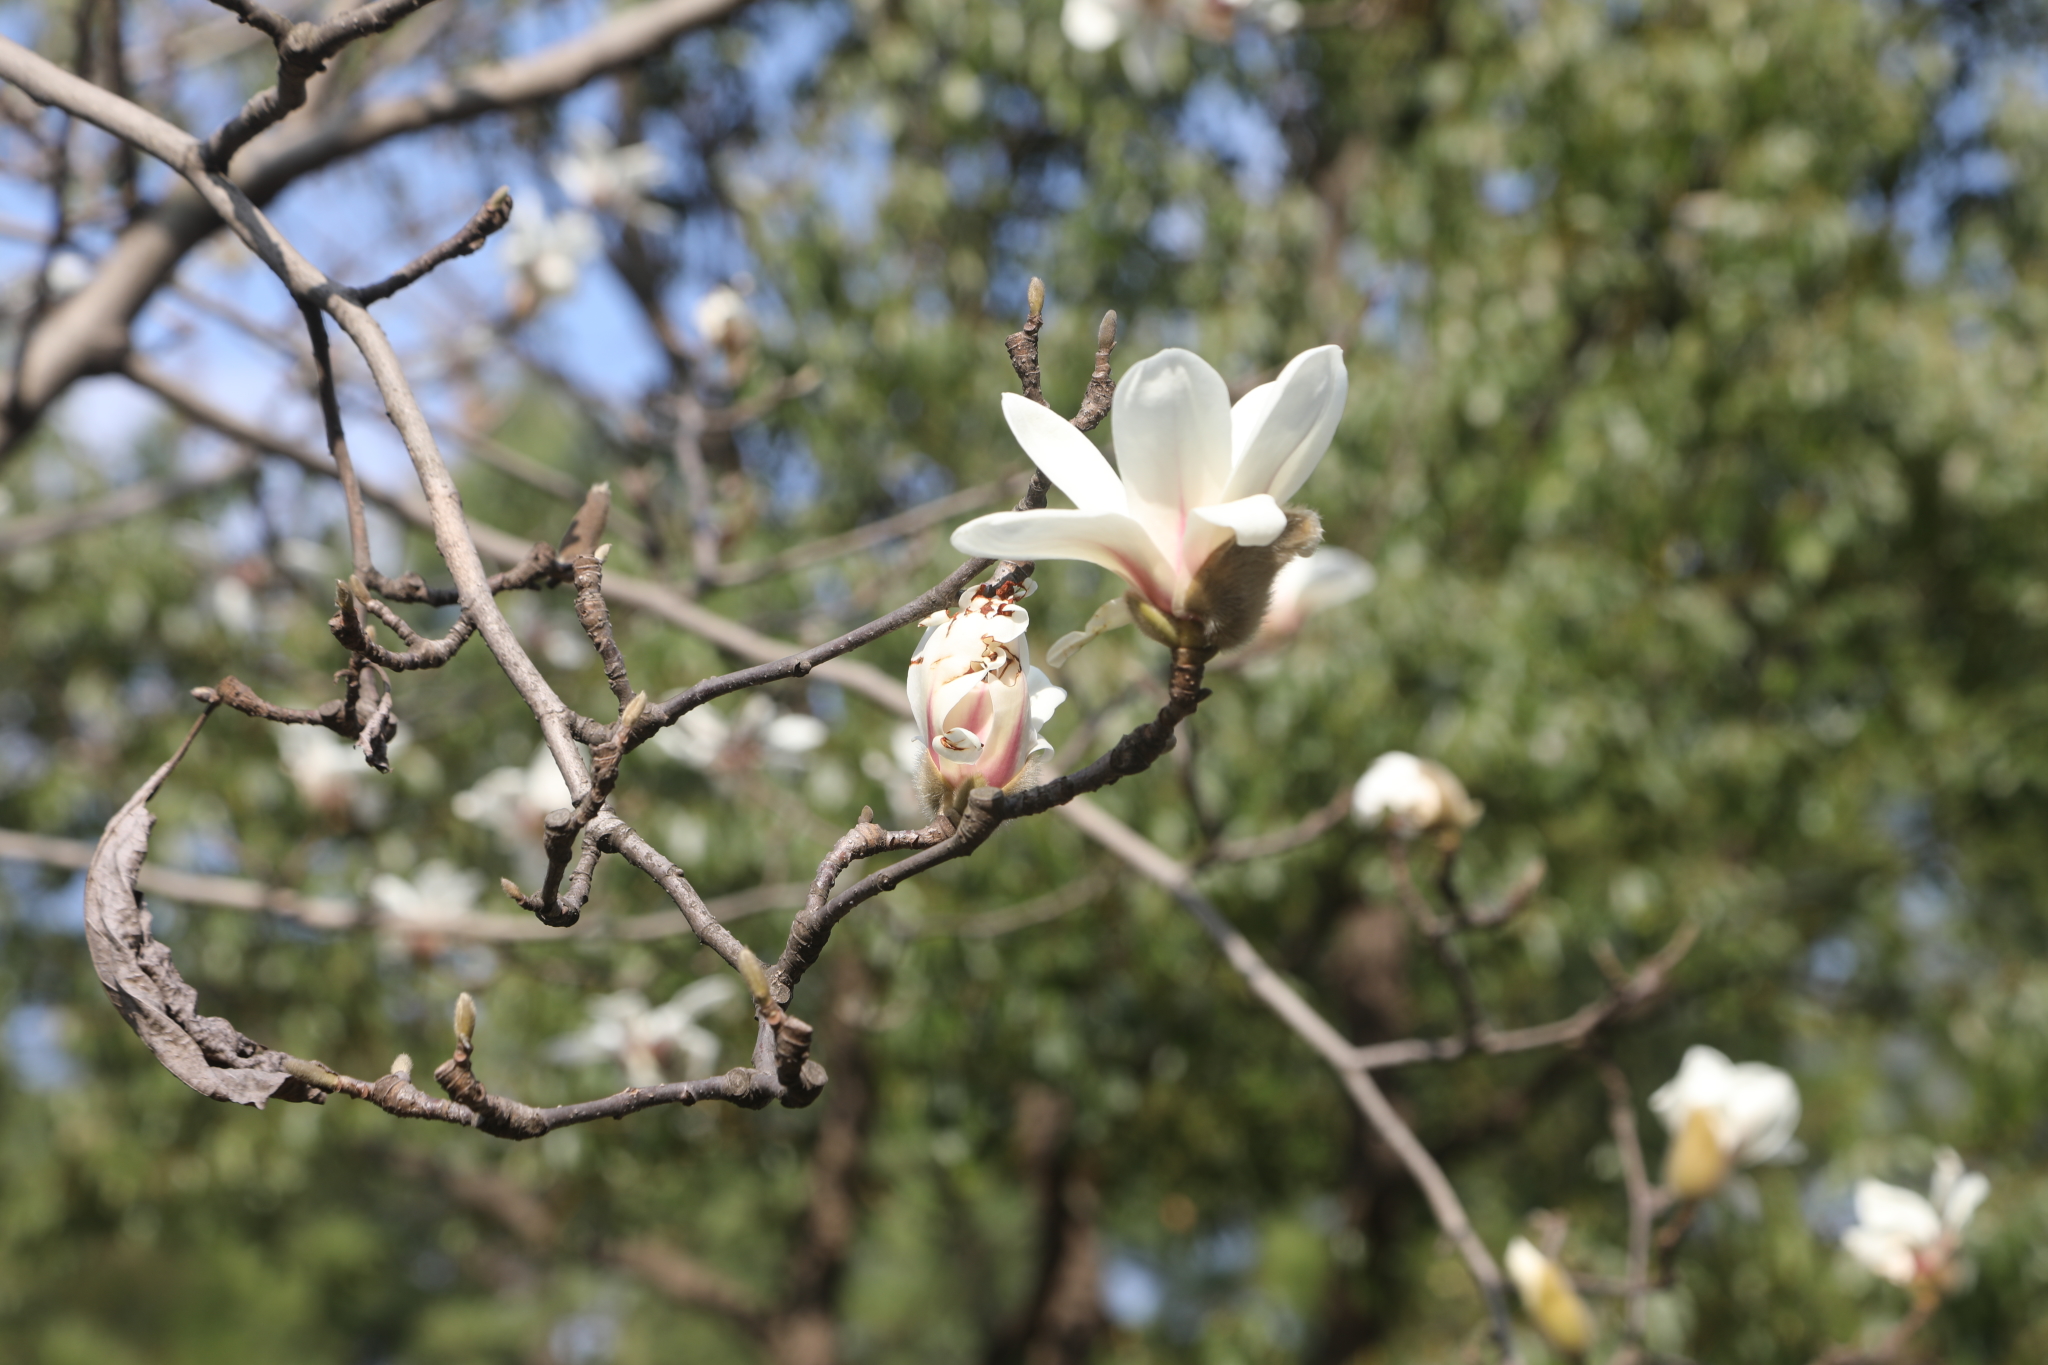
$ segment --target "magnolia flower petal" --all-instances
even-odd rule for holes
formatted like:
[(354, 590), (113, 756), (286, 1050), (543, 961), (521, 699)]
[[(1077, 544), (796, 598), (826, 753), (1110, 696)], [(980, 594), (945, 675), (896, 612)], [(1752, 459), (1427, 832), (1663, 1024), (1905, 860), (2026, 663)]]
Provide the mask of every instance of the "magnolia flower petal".
[(942, 684), (935, 689), (931, 702), (930, 714), (934, 733), (946, 734), (965, 729), (985, 738), (993, 732), (998, 693), (1016, 690), (990, 682), (987, 673), (978, 671)]
[(1029, 714), (1034, 727), (1041, 727), (1050, 720), (1058, 708), (1068, 697), (1066, 690), (1053, 684), (1048, 676), (1040, 669), (1034, 666), (1029, 669)]
[(1682, 1129), (1688, 1116), (1695, 1110), (1717, 1107), (1735, 1066), (1725, 1054), (1710, 1046), (1692, 1045), (1684, 1054), (1678, 1075), (1650, 1095), (1648, 1103), (1653, 1113), (1674, 1133)]
[(1121, 514), (1058, 510), (992, 513), (964, 524), (952, 534), (952, 547), (963, 553), (1020, 561), (1076, 559), (1110, 569), (1162, 609), (1171, 610), (1173, 574), (1163, 555), (1137, 520)]
[(1013, 393), (1002, 394), (1003, 413), (1018, 443), (1048, 479), (1084, 511), (1124, 513), (1127, 509), (1124, 484), (1094, 444), (1068, 421), (1044, 406)]
[(1344, 408), (1349, 386), (1340, 346), (1318, 347), (1295, 357), (1275, 380), (1250, 391), (1236, 404), (1231, 413), (1232, 468), (1224, 498), (1234, 500), (1265, 492), (1280, 500), (1291, 497), (1312, 474), (1328, 446)]
[(1059, 637), (1047, 652), (1047, 662), (1055, 667), (1062, 666), (1083, 647), (1108, 630), (1131, 624), (1133, 620), (1126, 597), (1118, 596), (1105, 603), (1093, 613), (1084, 627)]
[(953, 761), (968, 762), (981, 753), (983, 745), (979, 736), (964, 728), (956, 728), (947, 731), (938, 737), (937, 746)]
[(1061, 29), (1068, 42), (1081, 51), (1096, 52), (1104, 50), (1116, 41), (1122, 30), (1122, 19), (1116, 7), (1107, 0), (1066, 0), (1061, 17)]
[(1939, 1204), (1939, 1210), (1944, 1226), (1955, 1233), (1966, 1227), (1990, 1191), (1988, 1178), (1981, 1173), (1971, 1172), (1960, 1177)]
[(1434, 824), (1442, 812), (1442, 792), (1429, 776), (1421, 760), (1406, 752), (1392, 751), (1379, 756), (1354, 786), (1352, 801), (1353, 817), (1371, 827), (1390, 817), (1399, 825), (1421, 828)]
[(1363, 557), (1339, 547), (1324, 546), (1309, 556), (1295, 558), (1280, 568), (1274, 583), (1273, 613), (1301, 617), (1345, 603), (1370, 592), (1376, 584), (1376, 570)]
[(907, 675), (907, 693), (913, 719), (918, 729), (919, 743), (928, 745), (932, 737), (926, 725), (932, 680), (924, 663), (935, 639), (943, 627), (943, 612), (925, 619), (934, 622), (926, 631), (913, 655)]
[[(1268, 546), (1286, 529), (1287, 515), (1272, 496), (1261, 493), (1235, 501), (1193, 508), (1189, 514), (1189, 537), (1194, 537), (1197, 524), (1228, 530), (1237, 544), (1248, 546)], [(1190, 557), (1190, 564), (1199, 563)]]
[(1172, 347), (1133, 365), (1117, 386), (1111, 409), (1118, 464), (1132, 513), (1156, 531), (1171, 528), (1170, 544), (1178, 541), (1180, 520), (1188, 510), (1226, 501), (1223, 492), (1230, 479), (1230, 408), (1227, 384), (1209, 364), (1191, 352)]
[(1731, 1068), (1728, 1091), (1721, 1104), (1726, 1126), (1723, 1136), (1737, 1164), (1750, 1165), (1770, 1160), (1790, 1145), (1801, 1115), (1801, 1103), (1795, 1081), (1786, 1072), (1763, 1063), (1745, 1063)]
[(1897, 1238), (1911, 1246), (1922, 1247), (1933, 1244), (1942, 1234), (1942, 1222), (1933, 1205), (1917, 1192), (1872, 1179), (1863, 1179), (1856, 1185), (1854, 1200), (1858, 1228)]
[(1842, 1247), (1856, 1260), (1881, 1278), (1899, 1285), (1910, 1285), (1917, 1276), (1917, 1262), (1912, 1248), (1894, 1236), (1859, 1226), (1850, 1228), (1843, 1236)]

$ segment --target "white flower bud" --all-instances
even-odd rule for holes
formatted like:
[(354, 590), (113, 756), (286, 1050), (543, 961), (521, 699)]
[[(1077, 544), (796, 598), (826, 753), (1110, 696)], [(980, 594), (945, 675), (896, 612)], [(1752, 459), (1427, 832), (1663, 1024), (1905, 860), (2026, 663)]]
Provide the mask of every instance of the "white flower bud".
[(1382, 826), (1403, 839), (1434, 831), (1461, 831), (1477, 824), (1485, 807), (1472, 800), (1457, 777), (1440, 764), (1396, 750), (1379, 756), (1355, 786), (1353, 796), (1353, 815), (1367, 826)]
[(1524, 1238), (1518, 1237), (1509, 1242), (1505, 1256), (1505, 1267), (1527, 1312), (1543, 1337), (1556, 1349), (1572, 1357), (1583, 1356), (1592, 1344), (1593, 1324), (1590, 1312), (1563, 1269)]
[(1649, 1106), (1674, 1137), (1666, 1158), (1665, 1181), (1677, 1198), (1700, 1199), (1717, 1192), (1733, 1168), (1766, 1162), (1789, 1149), (1802, 1111), (1798, 1089), (1788, 1073), (1763, 1063), (1735, 1064), (1715, 1048), (1695, 1045), (1687, 1050), (1677, 1076), (1650, 1096)]
[(928, 763), (921, 775), (938, 788), (939, 804), (950, 804), (977, 786), (1008, 787), (1022, 777), (1036, 755), (1052, 751), (1038, 732), (1067, 694), (1031, 665), (1027, 638), (1028, 614), (1009, 596), (977, 591), (965, 598), (961, 611), (935, 613), (923, 622), (927, 629), (909, 668), (907, 687), (920, 744)]

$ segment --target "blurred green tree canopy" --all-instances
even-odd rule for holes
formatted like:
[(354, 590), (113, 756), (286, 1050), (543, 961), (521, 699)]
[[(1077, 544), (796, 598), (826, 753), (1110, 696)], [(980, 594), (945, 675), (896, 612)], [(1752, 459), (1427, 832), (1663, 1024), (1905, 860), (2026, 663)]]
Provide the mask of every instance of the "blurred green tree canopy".
[[(287, 189), (277, 221), (338, 274), (371, 279), (513, 183), (522, 214), (569, 216), (557, 161), (588, 126), (663, 154), (641, 220), (607, 212), (572, 293), (506, 303), (504, 238), (393, 304), (392, 325), (448, 426), (470, 515), (531, 540), (554, 535), (589, 480), (619, 492), (612, 570), (689, 584), (693, 541), (745, 565), (1025, 469), (997, 408), (1028, 277), (1047, 281), (1046, 396), (1073, 411), (1104, 308), (1123, 319), (1119, 365), (1180, 344), (1247, 386), (1315, 344), (1345, 346), (1351, 406), (1304, 499), (1379, 583), (1278, 646), (1221, 666), (1174, 756), (1101, 800), (1177, 856), (1289, 826), (1394, 749), (1445, 762), (1487, 806), (1462, 855), (1467, 884), (1493, 893), (1539, 856), (1549, 877), (1529, 910), (1472, 949), (1481, 996), (1504, 1025), (1565, 1017), (1689, 923), (1701, 931), (1667, 998), (1595, 1047), (1389, 1072), (1385, 1083), (1498, 1251), (1538, 1208), (1564, 1214), (1573, 1267), (1619, 1278), (1626, 1210), (1596, 1062), (1611, 1058), (1644, 1097), (1696, 1042), (1789, 1069), (1806, 1099), (1799, 1160), (1752, 1171), (1700, 1212), (1650, 1313), (1651, 1346), (1696, 1361), (1800, 1362), (1884, 1332), (1910, 1305), (1837, 1249), (1859, 1177), (1920, 1187), (1936, 1146), (1955, 1145), (1995, 1190), (1969, 1236), (1974, 1273), (1919, 1340), (1954, 1365), (2048, 1356), (2048, 921), (2048, 389), (2048, 75), (2033, 7), (1889, 0), (1311, 0), (1287, 28), (1211, 10), (1137, 78), (1121, 48), (1078, 51), (1050, 0), (763, 0), (568, 98), (384, 147)], [(1176, 903), (1057, 820), (1039, 820), (857, 912), (807, 989), (833, 1089), (810, 1111), (661, 1110), (512, 1147), (338, 1102), (254, 1112), (205, 1104), (160, 1070), (103, 1000), (78, 933), (76, 873), (0, 862), (0, 1355), (44, 1365), (220, 1361), (1422, 1361), (1483, 1349), (1483, 1310), (1413, 1187), (1309, 1050), (1263, 1009)], [(348, 556), (338, 494), (321, 479), (272, 466), (120, 522), (7, 552), (0, 569), (0, 826), (87, 841), (190, 723), (186, 689), (233, 673), (282, 703), (317, 704), (340, 658), (323, 624)], [(718, 964), (684, 937), (493, 943), (303, 925), (156, 895), (159, 929), (213, 1011), (257, 1037), (367, 1076), (400, 1050), (437, 1058), (456, 991), (480, 998), (479, 1064), (495, 1089), (547, 1104), (617, 1089), (622, 1073), (555, 1047), (617, 991), (661, 1003)], [(157, 805), (161, 862), (355, 901), (443, 859), (456, 887), (528, 875), (478, 785), (533, 761), (537, 739), (520, 701), (478, 649), (400, 687), (394, 774), (324, 768), (251, 720), (223, 713)], [(713, 706), (736, 734), (637, 755), (618, 802), (713, 897), (801, 881), (864, 803), (908, 820), (891, 712), (815, 681), (766, 689), (776, 709), (824, 722), (823, 744), (786, 758), (742, 697)], [(1294, 851), (1205, 871), (1202, 885), (1265, 954), (1357, 1042), (1457, 1030), (1454, 994), (1399, 919), (1382, 840), (1348, 823)], [(265, 421), (317, 434), (290, 301), (257, 268), (205, 247), (142, 317), (134, 342), (218, 398), (272, 386)], [(82, 384), (0, 470), (12, 521), (221, 458), (222, 446), (107, 377)], [(713, 610), (785, 639), (821, 640), (912, 597), (957, 564), (944, 533), (1006, 491), (856, 553), (699, 585)], [(145, 57), (140, 5), (9, 5), (5, 31), (70, 62), (125, 8), (145, 102), (201, 130), (273, 77), (265, 48), (194, 42)], [(440, 0), (377, 81), (526, 49), (596, 21), (603, 7)], [(1077, 763), (1157, 707), (1161, 651), (1125, 630), (1076, 657), (1050, 739)], [(560, 591), (506, 604), (558, 688), (597, 714), (606, 686)], [(621, 646), (656, 694), (731, 665), (701, 638), (619, 607)], [(1046, 563), (1031, 609), (1042, 647), (1115, 591), (1097, 569)], [(705, 432), (701, 487), (673, 455), (676, 392), (753, 419)], [(667, 909), (654, 889), (608, 864), (592, 907), (607, 922)], [(696, 301), (741, 273), (745, 315), (717, 354)], [(45, 217), (22, 136), (9, 133), (9, 217)], [(379, 519), (380, 559), (437, 577), (431, 541)], [(81, 254), (111, 241), (110, 183), (79, 199)], [(375, 466), (376, 396), (347, 368), (352, 428)], [(15, 244), (11, 328), (31, 320), (38, 255)], [(702, 1016), (732, 1065), (751, 1029), (732, 1004)], [(772, 957), (786, 918), (764, 912), (734, 929)], [(915, 641), (898, 633), (860, 656), (898, 676)], [(161, 8), (210, 34), (232, 24), (183, 2)], [(710, 1266), (738, 1299), (719, 1308), (690, 1276)]]

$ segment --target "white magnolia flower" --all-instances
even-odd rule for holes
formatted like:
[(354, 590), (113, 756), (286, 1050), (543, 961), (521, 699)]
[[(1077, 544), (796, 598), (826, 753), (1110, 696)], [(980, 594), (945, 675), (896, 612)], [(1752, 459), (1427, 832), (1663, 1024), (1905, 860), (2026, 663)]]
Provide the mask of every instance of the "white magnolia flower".
[(611, 131), (599, 124), (587, 123), (578, 126), (569, 134), (570, 149), (550, 163), (553, 175), (572, 202), (582, 208), (610, 214), (645, 231), (663, 231), (674, 223), (674, 214), (665, 206), (648, 200), (648, 191), (668, 174), (667, 161), (657, 148), (645, 142), (620, 147)]
[(1464, 830), (1479, 822), (1484, 806), (1472, 800), (1457, 777), (1441, 764), (1397, 750), (1379, 756), (1353, 788), (1353, 816), (1368, 826), (1383, 826), (1401, 838), (1412, 838), (1426, 832)]
[(1951, 1286), (1964, 1230), (1990, 1190), (1984, 1174), (1966, 1171), (1958, 1153), (1946, 1147), (1938, 1153), (1928, 1196), (1870, 1178), (1859, 1182), (1855, 1191), (1856, 1224), (1844, 1234), (1842, 1247), (1869, 1270), (1896, 1285), (1941, 1291)]
[(523, 303), (530, 308), (542, 299), (574, 290), (582, 264), (596, 255), (602, 244), (597, 224), (588, 212), (572, 209), (551, 216), (541, 209), (525, 213), (516, 212), (504, 235), (504, 260), (517, 274), (519, 284), (530, 297)]
[(1530, 1318), (1551, 1346), (1571, 1356), (1582, 1356), (1591, 1345), (1594, 1324), (1589, 1310), (1565, 1271), (1523, 1237), (1516, 1237), (1509, 1243), (1505, 1255), (1505, 1267)]
[(949, 804), (977, 786), (1008, 787), (1022, 775), (1037, 754), (1052, 752), (1039, 731), (1067, 695), (1029, 662), (1028, 613), (1008, 595), (992, 596), (979, 586), (968, 593), (959, 611), (939, 611), (921, 622), (927, 629), (908, 667), (907, 690), (926, 770), (921, 773), (940, 804)]
[(1160, 89), (1183, 59), (1187, 33), (1210, 42), (1228, 42), (1240, 17), (1247, 18), (1278, 34), (1290, 31), (1300, 23), (1303, 14), (1299, 0), (1065, 0), (1060, 26), (1069, 43), (1081, 51), (1100, 52), (1121, 41), (1120, 57), (1127, 77), (1138, 92), (1150, 94)]
[(1760, 1062), (1736, 1064), (1715, 1048), (1697, 1045), (1688, 1048), (1676, 1077), (1651, 1095), (1648, 1105), (1674, 1137), (1666, 1158), (1665, 1182), (1680, 1199), (1702, 1199), (1718, 1190), (1734, 1167), (1755, 1165), (1778, 1156), (1790, 1147), (1802, 1112), (1797, 1086), (1787, 1072)]
[[(1173, 348), (1135, 364), (1116, 387), (1111, 414), (1119, 468), (1113, 469), (1089, 439), (1049, 409), (1012, 393), (1002, 396), (1006, 420), (1029, 456), (1077, 507), (990, 514), (959, 527), (951, 543), (965, 553), (1016, 560), (1079, 559), (1110, 569), (1130, 584), (1124, 607), (1143, 629), (1164, 642), (1226, 648), (1249, 637), (1265, 613), (1274, 574), (1284, 562), (1312, 548), (1321, 532), (1313, 513), (1281, 508), (1313, 472), (1329, 443), (1345, 403), (1348, 382), (1339, 347), (1326, 346), (1297, 355), (1274, 381), (1254, 389), (1232, 406), (1222, 377), (1198, 356)], [(1111, 614), (1098, 613), (1091, 631), (1122, 623)], [(1070, 651), (1054, 648), (1055, 666)]]
[(1336, 547), (1321, 547), (1312, 554), (1288, 561), (1275, 576), (1270, 603), (1257, 635), (1260, 641), (1276, 643), (1299, 631), (1309, 615), (1355, 600), (1374, 589), (1377, 576), (1371, 564), (1355, 553)]
[(555, 1041), (548, 1050), (555, 1060), (566, 1065), (586, 1065), (612, 1059), (621, 1066), (630, 1085), (643, 1088), (661, 1084), (673, 1074), (686, 1078), (711, 1075), (719, 1052), (718, 1038), (698, 1022), (704, 1015), (738, 997), (738, 986), (729, 976), (705, 977), (682, 989), (664, 1005), (652, 1008), (638, 991), (624, 991), (594, 999), (589, 1005), (590, 1022), (585, 1028)]
[(456, 795), (450, 805), (457, 818), (492, 829), (508, 848), (522, 851), (536, 844), (542, 833), (547, 813), (573, 804), (571, 795), (551, 754), (542, 745), (526, 768), (505, 766), (492, 771), (470, 788)]
[(44, 273), (45, 286), (53, 298), (65, 298), (84, 288), (93, 279), (95, 267), (91, 259), (70, 248), (60, 248), (52, 257)]
[(732, 284), (721, 284), (706, 292), (693, 309), (693, 320), (699, 333), (707, 343), (732, 356), (744, 351), (752, 343), (757, 331), (757, 324), (743, 289)]
[(368, 887), (369, 898), (387, 917), (413, 925), (432, 927), (479, 912), (478, 899), (485, 883), (481, 874), (458, 868), (444, 859), (435, 859), (421, 865), (410, 880), (388, 873), (373, 878)]
[(829, 726), (814, 715), (784, 711), (766, 697), (756, 693), (748, 697), (731, 720), (710, 705), (698, 707), (656, 735), (649, 743), (658, 753), (702, 771), (730, 771), (750, 768), (763, 759), (777, 766), (799, 766), (801, 758), (822, 745), (830, 735)]

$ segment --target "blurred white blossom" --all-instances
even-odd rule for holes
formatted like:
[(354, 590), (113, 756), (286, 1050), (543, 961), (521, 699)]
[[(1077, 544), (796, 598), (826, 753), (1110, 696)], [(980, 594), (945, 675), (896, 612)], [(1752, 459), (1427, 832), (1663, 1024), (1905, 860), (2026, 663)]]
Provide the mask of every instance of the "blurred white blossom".
[(311, 808), (335, 820), (354, 816), (361, 823), (373, 823), (382, 813), (382, 793), (367, 781), (370, 771), (361, 752), (354, 745), (323, 727), (306, 725), (277, 726), (276, 737), (282, 767), (303, 800)]
[(1875, 1274), (1897, 1285), (1943, 1292), (1953, 1285), (1964, 1230), (1989, 1192), (1989, 1180), (1981, 1173), (1967, 1172), (1958, 1153), (1946, 1147), (1937, 1154), (1928, 1196), (1870, 1178), (1859, 1182), (1855, 1192), (1856, 1223), (1844, 1234), (1842, 1245), (1851, 1256)]
[(741, 276), (733, 282), (717, 285), (699, 299), (693, 311), (693, 320), (698, 332), (705, 342), (723, 352), (730, 361), (737, 360), (751, 347), (758, 333), (758, 324), (747, 299), (752, 283), (749, 277)]
[(598, 123), (581, 123), (569, 135), (569, 150), (552, 160), (550, 170), (570, 200), (580, 208), (610, 214), (645, 231), (661, 231), (673, 225), (674, 215), (667, 207), (648, 199), (648, 191), (668, 174), (667, 161), (658, 149), (645, 141), (621, 147), (610, 130)]
[(1127, 78), (1141, 94), (1159, 91), (1183, 58), (1186, 34), (1211, 42), (1228, 41), (1240, 16), (1279, 34), (1290, 31), (1301, 23), (1302, 9), (1299, 0), (1065, 0), (1060, 25), (1069, 43), (1081, 51), (1100, 52), (1121, 41), (1120, 57)]
[(1506, 1247), (1505, 1267), (1530, 1318), (1550, 1345), (1570, 1356), (1582, 1356), (1591, 1345), (1594, 1324), (1589, 1310), (1564, 1270), (1525, 1238), (1516, 1237)]
[(517, 210), (504, 234), (504, 261), (515, 273), (514, 306), (525, 314), (547, 298), (565, 294), (575, 289), (582, 265), (600, 251), (601, 237), (596, 223), (589, 213), (574, 208), (551, 216), (542, 207)]
[(95, 269), (92, 261), (81, 253), (69, 248), (60, 248), (52, 257), (44, 273), (44, 283), (52, 298), (64, 298), (84, 288), (94, 276)]
[(1353, 816), (1370, 827), (1382, 826), (1402, 839), (1433, 831), (1461, 831), (1479, 822), (1484, 806), (1472, 800), (1457, 777), (1441, 764), (1400, 751), (1392, 751), (1378, 757), (1353, 788)]
[(700, 706), (660, 732), (649, 743), (663, 755), (702, 771), (741, 771), (765, 762), (778, 767), (793, 768), (801, 766), (802, 757), (821, 746), (829, 736), (829, 728), (822, 720), (808, 714), (785, 711), (757, 692), (749, 696), (730, 719), (710, 705)]
[(444, 859), (433, 859), (421, 865), (410, 879), (387, 873), (373, 877), (368, 888), (369, 899), (382, 913), (395, 920), (422, 927), (433, 927), (477, 913), (485, 878), (473, 871), (459, 868)]
[(1276, 643), (1299, 631), (1309, 615), (1355, 600), (1374, 589), (1377, 576), (1371, 564), (1359, 555), (1340, 548), (1324, 546), (1311, 555), (1290, 560), (1280, 568), (1274, 579), (1271, 599), (1257, 638), (1262, 643)]
[(739, 996), (738, 984), (729, 976), (705, 977), (684, 988), (662, 1006), (652, 1008), (641, 993), (629, 990), (599, 997), (589, 1003), (590, 1022), (585, 1028), (556, 1040), (548, 1049), (555, 1060), (567, 1065), (586, 1065), (608, 1060), (618, 1062), (631, 1086), (650, 1087), (674, 1077), (686, 1079), (710, 1075), (716, 1064), (720, 1043), (698, 1020)]
[(1789, 1073), (1758, 1061), (1736, 1065), (1725, 1054), (1709, 1046), (1694, 1045), (1685, 1052), (1678, 1075), (1651, 1095), (1648, 1104), (1674, 1138), (1666, 1157), (1665, 1182), (1677, 1197), (1689, 1200), (1704, 1198), (1719, 1189), (1733, 1169), (1768, 1161), (1790, 1150), (1801, 1113), (1800, 1095)]
[(572, 805), (571, 795), (550, 752), (542, 745), (526, 768), (506, 766), (494, 770), (452, 799), (452, 810), (459, 819), (491, 829), (508, 849), (523, 851), (536, 845), (543, 831), (544, 818), (551, 811)]

